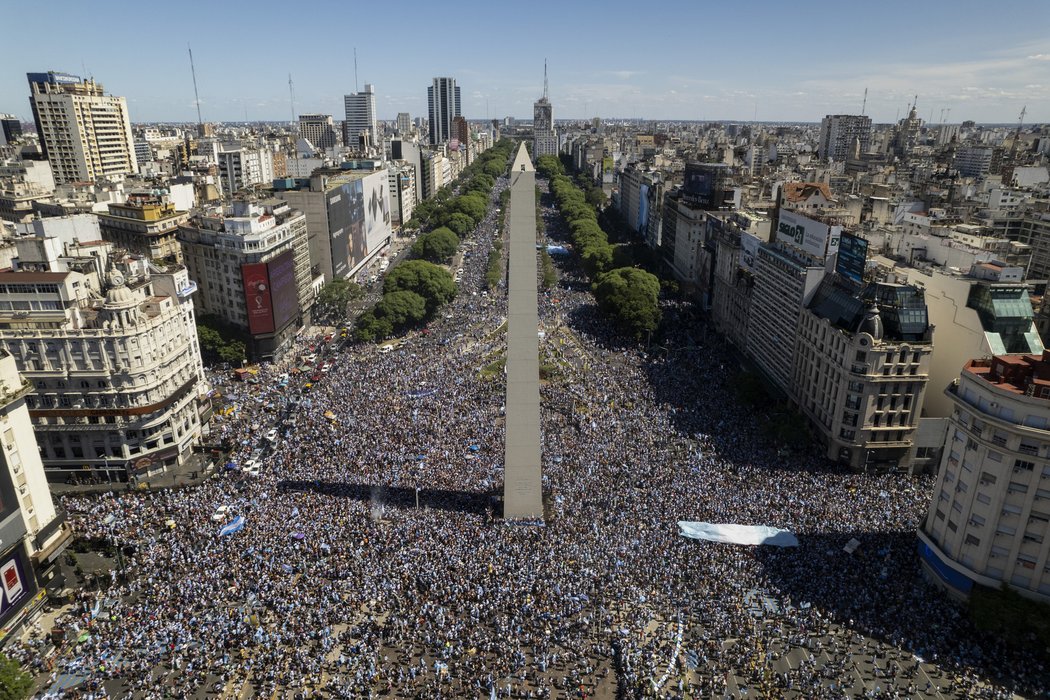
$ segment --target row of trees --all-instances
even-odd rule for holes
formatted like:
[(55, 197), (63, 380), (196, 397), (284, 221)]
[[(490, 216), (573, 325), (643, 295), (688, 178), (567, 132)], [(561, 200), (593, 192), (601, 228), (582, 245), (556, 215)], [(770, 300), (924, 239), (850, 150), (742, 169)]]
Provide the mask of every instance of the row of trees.
[(471, 233), (486, 215), (495, 180), (506, 171), (508, 160), (513, 148), (513, 141), (503, 140), (482, 154), (460, 174), (455, 185), (461, 194), (453, 196), (451, 187), (444, 188), (431, 200), (426, 200), (416, 207), (408, 228), (424, 229), (412, 246), (412, 259), (397, 265), (386, 273), (381, 301), (358, 318), (354, 333), (355, 341), (366, 342), (380, 340), (416, 326), (430, 318), (443, 305), (451, 300), (456, 292), (456, 285), (451, 273), (441, 265), (453, 259), (463, 237)]
[(644, 270), (629, 266), (613, 267), (617, 252), (597, 220), (596, 203), (589, 201), (586, 193), (566, 175), (561, 161), (555, 156), (542, 156), (537, 159), (537, 171), (549, 179), (550, 188), (560, 212), (568, 224), (574, 246), (585, 272), (592, 281), (592, 288), (600, 309), (611, 317), (623, 331), (639, 338), (651, 333), (660, 325), (661, 313), (658, 302), (660, 287), (658, 278)]

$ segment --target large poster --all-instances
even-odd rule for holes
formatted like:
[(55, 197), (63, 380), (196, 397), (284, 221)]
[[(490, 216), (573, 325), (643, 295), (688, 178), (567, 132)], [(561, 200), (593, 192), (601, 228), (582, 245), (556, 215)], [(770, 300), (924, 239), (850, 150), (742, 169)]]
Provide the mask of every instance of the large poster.
[(366, 176), (363, 180), (365, 235), (366, 255), (373, 253), (387, 243), (392, 235), (390, 210), (389, 181), (388, 171), (384, 169)]
[(273, 309), (273, 321), (275, 329), (280, 329), (284, 327), (297, 315), (299, 306), (298, 291), (295, 278), (294, 255), (290, 249), (268, 263), (268, 273)]
[(761, 241), (757, 236), (749, 233), (743, 232), (740, 237), (740, 241), (742, 249), (740, 263), (740, 267), (752, 273)]
[(6, 622), (27, 600), (33, 589), (33, 583), (26, 579), (22, 562), (17, 550), (12, 552), (0, 562), (0, 621)]
[(868, 242), (864, 238), (845, 232), (841, 235), (836, 264), (836, 271), (841, 275), (857, 283), (862, 283), (866, 265)]
[(249, 330), (252, 335), (266, 334), (274, 332), (274, 322), (271, 296), (267, 266), (266, 263), (242, 264), (242, 277)]

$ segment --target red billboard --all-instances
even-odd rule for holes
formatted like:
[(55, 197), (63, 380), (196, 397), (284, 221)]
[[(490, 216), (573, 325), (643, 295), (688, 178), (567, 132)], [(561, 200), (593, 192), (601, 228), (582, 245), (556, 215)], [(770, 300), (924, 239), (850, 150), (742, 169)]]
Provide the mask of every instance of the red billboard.
[(275, 329), (267, 263), (242, 264), (242, 277), (249, 330), (252, 335), (272, 333)]

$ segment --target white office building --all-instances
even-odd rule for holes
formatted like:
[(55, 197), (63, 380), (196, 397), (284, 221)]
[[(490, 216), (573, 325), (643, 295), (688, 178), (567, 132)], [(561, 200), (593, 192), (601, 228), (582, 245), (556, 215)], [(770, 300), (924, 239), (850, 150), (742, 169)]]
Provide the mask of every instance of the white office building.
[(344, 96), (345, 113), (344, 132), (344, 145), (353, 150), (358, 149), (361, 143), (362, 133), (368, 135), (365, 141), (366, 145), (374, 145), (378, 139), (374, 85), (366, 83), (362, 92), (348, 94)]
[(103, 94), (103, 86), (93, 80), (61, 73), (28, 73), (31, 104), (42, 148), (52, 167), (55, 183), (88, 182), (109, 178), (117, 178), (138, 172), (138, 163), (125, 98)]

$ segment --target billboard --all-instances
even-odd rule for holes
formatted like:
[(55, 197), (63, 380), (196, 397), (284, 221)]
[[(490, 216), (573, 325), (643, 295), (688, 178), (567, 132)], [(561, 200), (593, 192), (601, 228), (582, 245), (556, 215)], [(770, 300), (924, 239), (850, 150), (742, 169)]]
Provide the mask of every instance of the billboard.
[(868, 240), (847, 232), (843, 232), (840, 238), (836, 263), (836, 270), (840, 275), (857, 283), (862, 283), (865, 269), (868, 246)]
[(351, 213), (353, 206), (353, 186), (357, 181), (350, 181), (328, 191), (326, 204), (328, 212), (329, 229), (331, 233), (331, 254), (333, 273), (336, 278), (344, 278), (349, 274), (352, 266), (351, 253), (352, 226)]
[(366, 256), (378, 250), (389, 241), (392, 235), (389, 189), (389, 175), (387, 170), (383, 169), (369, 175), (363, 179), (363, 196), (365, 231)]
[(841, 226), (832, 226), (809, 218), (787, 209), (781, 209), (776, 232), (777, 241), (822, 261), (829, 255), (837, 251), (842, 230)]
[(274, 322), (272, 304), (267, 267), (265, 263), (243, 264), (241, 269), (249, 331), (253, 335), (272, 333), (274, 329)]
[(0, 563), (0, 622), (6, 622), (27, 602), (34, 589), (33, 583), (26, 578), (24, 565), (17, 549), (8, 554)]
[(273, 323), (275, 329), (281, 329), (297, 316), (299, 308), (298, 291), (295, 276), (294, 253), (288, 249), (267, 263), (269, 283), (273, 310)]
[(754, 265), (757, 258), (758, 251), (761, 241), (757, 236), (749, 233), (741, 233), (740, 240), (742, 250), (740, 262), (740, 267), (749, 272), (753, 272)]

